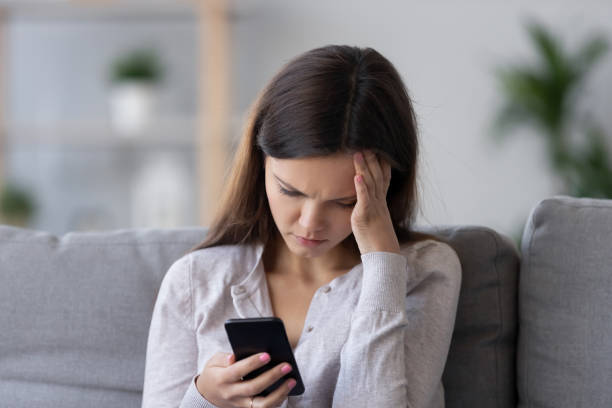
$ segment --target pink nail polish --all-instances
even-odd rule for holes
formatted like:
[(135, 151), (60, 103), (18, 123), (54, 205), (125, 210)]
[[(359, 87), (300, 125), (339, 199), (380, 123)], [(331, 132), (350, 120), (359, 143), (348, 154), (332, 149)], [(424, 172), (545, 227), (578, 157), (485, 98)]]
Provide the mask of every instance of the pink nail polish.
[(285, 374), (289, 373), (292, 369), (291, 366), (287, 365), (286, 365), (281, 368), (281, 372)]
[(264, 354), (259, 357), (260, 361), (264, 362), (268, 362), (270, 358), (270, 356), (266, 353)]
[(294, 379), (290, 379), (292, 380), (289, 380), (288, 385), (288, 389), (290, 390), (296, 385), (296, 381)]

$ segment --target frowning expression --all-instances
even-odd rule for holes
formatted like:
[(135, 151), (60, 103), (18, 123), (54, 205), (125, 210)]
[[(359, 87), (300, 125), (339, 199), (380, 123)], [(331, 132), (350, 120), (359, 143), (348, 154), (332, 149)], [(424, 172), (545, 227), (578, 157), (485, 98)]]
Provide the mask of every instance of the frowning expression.
[(356, 201), (356, 194), (354, 182), (355, 170), (351, 154), (339, 153), (333, 155), (293, 159), (278, 159), (267, 156), (265, 162), (265, 178), (266, 192), (272, 215), (277, 227), (290, 250), (295, 253), (307, 257), (316, 257), (335, 247), (352, 233), (351, 224), (351, 214)]

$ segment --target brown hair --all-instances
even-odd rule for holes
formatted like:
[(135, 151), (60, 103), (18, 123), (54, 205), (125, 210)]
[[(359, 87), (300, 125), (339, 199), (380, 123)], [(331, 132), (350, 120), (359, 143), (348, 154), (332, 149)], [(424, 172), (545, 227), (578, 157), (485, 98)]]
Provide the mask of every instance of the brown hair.
[[(392, 173), (387, 199), (392, 222), (400, 243), (434, 237), (411, 231), (417, 205), (417, 189), (416, 176), (418, 149), (416, 121), (411, 102), (400, 75), (389, 61), (374, 49), (349, 46), (330, 45), (305, 52), (287, 63), (261, 92), (252, 106), (243, 136), (234, 158), (230, 175), (216, 215), (203, 242), (191, 250), (227, 244), (266, 243), (277, 231), (267, 200), (264, 181), (264, 157), (269, 156), (281, 159), (321, 156), (342, 152), (351, 153), (368, 148), (391, 163)], [(356, 247), (352, 233), (347, 239), (351, 239)]]

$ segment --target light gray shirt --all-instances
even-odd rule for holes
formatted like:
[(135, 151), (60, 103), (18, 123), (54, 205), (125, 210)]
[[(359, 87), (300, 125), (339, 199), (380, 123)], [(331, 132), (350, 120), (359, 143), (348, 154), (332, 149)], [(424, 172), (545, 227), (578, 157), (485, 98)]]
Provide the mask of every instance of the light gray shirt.
[[(318, 289), (311, 300), (299, 342), (293, 352), (306, 389), (303, 395), (288, 397), (281, 407), (389, 407), (434, 408), (445, 407), (441, 379), (452, 335), (461, 279), (461, 267), (457, 255), (449, 245), (431, 240), (403, 245), (400, 253), (372, 252), (361, 256), (362, 263)], [(195, 379), (212, 355), (219, 351), (232, 353), (224, 327), (225, 319), (273, 316), (271, 303), (262, 261), (263, 244), (210, 247), (187, 254), (172, 265), (163, 279), (153, 313), (148, 340), (142, 408), (167, 407), (214, 408), (195, 388)]]

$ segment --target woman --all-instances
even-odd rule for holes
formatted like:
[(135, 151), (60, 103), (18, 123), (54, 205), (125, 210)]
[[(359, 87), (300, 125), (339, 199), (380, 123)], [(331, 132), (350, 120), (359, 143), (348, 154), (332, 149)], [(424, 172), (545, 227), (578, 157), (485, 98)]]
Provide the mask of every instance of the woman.
[[(254, 104), (219, 211), (203, 243), (172, 265), (162, 283), (156, 303), (149, 335), (142, 407), (444, 407), (441, 379), (453, 329), (460, 282), (460, 262), (449, 245), (411, 230), (417, 200), (416, 175), (418, 146), (414, 113), (402, 80), (390, 62), (374, 50), (347, 46), (327, 46), (306, 52), (283, 66)], [(277, 316), (283, 320), (306, 388), (304, 395), (286, 397), (294, 381), (290, 379), (266, 397), (255, 396), (293, 369), (286, 363), (273, 367), (254, 379), (241, 380), (247, 373), (266, 364), (270, 357), (264, 352), (236, 362), (222, 325), (227, 318)]]

